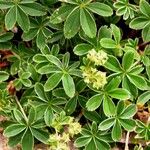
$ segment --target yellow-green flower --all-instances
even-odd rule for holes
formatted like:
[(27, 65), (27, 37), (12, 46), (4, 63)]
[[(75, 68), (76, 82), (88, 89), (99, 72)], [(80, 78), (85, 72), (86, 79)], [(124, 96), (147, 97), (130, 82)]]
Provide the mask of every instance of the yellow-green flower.
[(106, 62), (108, 58), (107, 53), (105, 53), (105, 52), (101, 50), (97, 52), (96, 53), (95, 49), (93, 49), (89, 51), (87, 55), (87, 58), (96, 65), (98, 66), (99, 65), (104, 65)]
[(81, 68), (83, 72), (83, 74), (82, 74), (84, 78), (84, 82), (88, 84), (92, 84), (93, 87), (97, 89), (104, 87), (104, 86), (107, 82), (106, 77), (106, 73), (104, 72), (99, 71), (95, 68), (91, 67), (87, 67), (83, 66)]
[(81, 132), (81, 126), (78, 122), (74, 122), (70, 124), (69, 123), (68, 132), (70, 135), (72, 137), (77, 134)]

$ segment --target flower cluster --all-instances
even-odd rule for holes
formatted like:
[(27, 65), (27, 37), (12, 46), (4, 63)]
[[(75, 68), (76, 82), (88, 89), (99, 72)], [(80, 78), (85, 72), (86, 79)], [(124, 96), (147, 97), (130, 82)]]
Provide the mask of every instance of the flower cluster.
[(51, 135), (50, 136), (49, 142), (50, 148), (50, 150), (70, 150), (69, 143), (73, 139), (74, 135), (75, 135), (81, 132), (81, 125), (77, 122), (75, 121), (73, 117), (67, 116), (66, 117), (64, 112), (63, 112), (58, 116), (54, 117), (53, 121), (52, 122), (52, 127), (55, 129), (56, 133)]
[(93, 49), (89, 51), (87, 55), (86, 62), (85, 66), (82, 66), (81, 69), (83, 73), (82, 73), (84, 80), (85, 83), (90, 84), (94, 87), (92, 88), (100, 89), (98, 88), (103, 88), (104, 86), (107, 82), (106, 77), (106, 73), (101, 71), (96, 68), (98, 66), (103, 66), (106, 62), (108, 59), (107, 53), (105, 53), (105, 52), (101, 50), (97, 52), (95, 52), (97, 51)]
[(50, 150), (69, 150), (68, 142), (70, 141), (69, 134), (64, 133), (61, 135), (57, 133), (56, 134), (52, 134), (50, 137), (49, 142), (50, 140)]
[(92, 84), (93, 87), (97, 89), (102, 88), (107, 82), (106, 77), (106, 73), (104, 72), (99, 71), (95, 68), (82, 66), (81, 68), (83, 72), (83, 74), (82, 74), (84, 78), (84, 82), (89, 83), (87, 84)]
[(96, 52), (95, 49), (93, 49), (89, 51), (87, 55), (87, 58), (96, 65), (98, 66), (99, 65), (104, 65), (108, 58), (107, 53), (105, 53), (105, 52), (101, 50), (101, 51)]

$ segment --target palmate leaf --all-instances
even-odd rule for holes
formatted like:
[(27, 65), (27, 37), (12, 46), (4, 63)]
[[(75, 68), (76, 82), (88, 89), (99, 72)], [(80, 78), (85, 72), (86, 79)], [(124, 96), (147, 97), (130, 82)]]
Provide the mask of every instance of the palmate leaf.
[[(7, 29), (10, 30), (13, 28), (16, 23), (17, 22), (20, 27), (21, 27), (23, 31), (27, 32), (29, 29), (30, 24), (29, 20), (28, 15), (35, 16), (42, 16), (46, 14), (46, 12), (43, 6), (40, 4), (33, 1), (25, 1), (17, 2), (16, 1), (17, 5), (15, 3), (11, 2), (6, 2), (2, 1), (0, 5), (1, 5), (0, 9), (5, 9), (10, 8), (6, 14), (5, 19), (5, 24)], [(24, 23), (25, 22), (27, 23)]]
[(67, 115), (71, 115), (75, 110), (77, 105), (77, 98), (79, 97), (75, 96), (72, 98), (66, 103), (65, 108)]
[(115, 121), (115, 118), (109, 118), (100, 123), (98, 128), (100, 129), (98, 130), (103, 130), (101, 131), (106, 130), (110, 128), (114, 125)]
[(75, 46), (73, 50), (76, 55), (80, 56), (84, 55), (88, 53), (88, 51), (89, 51), (94, 47), (92, 45), (88, 44), (84, 43), (86, 44), (82, 43), (84, 44), (79, 44)]
[(44, 90), (46, 91), (50, 91), (54, 89), (60, 82), (62, 78), (63, 74), (61, 73), (55, 73), (51, 75), (46, 82), (44, 86)]
[(8, 0), (8, 2), (4, 1), (1, 0), (0, 3), (0, 9), (7, 9), (12, 7), (13, 6), (13, 2), (9, 2)]
[(130, 22), (130, 28), (136, 29), (140, 30), (138, 29), (143, 29), (145, 27), (149, 24), (149, 22), (148, 18), (144, 16), (139, 16), (141, 17), (138, 17), (134, 19)]
[(115, 105), (111, 98), (109, 96), (105, 95), (104, 97), (103, 104), (103, 110), (106, 116), (113, 116), (114, 115), (116, 110)]
[(120, 114), (120, 118), (125, 119), (127, 119), (132, 117), (136, 114), (137, 110), (136, 105), (132, 104), (128, 106), (124, 109), (124, 111)]
[(141, 90), (143, 90), (147, 89), (147, 84), (144, 78), (138, 75), (130, 74), (127, 75), (127, 76), (130, 82), (135, 85), (135, 86)]
[(124, 129), (128, 131), (133, 131), (135, 127), (136, 123), (134, 120), (130, 119), (122, 119), (124, 120), (121, 119), (119, 120)]
[(94, 3), (91, 3), (88, 5), (87, 6), (88, 9), (94, 13), (95, 13), (101, 16), (107, 16), (107, 17), (112, 15), (113, 13), (112, 9), (110, 9), (112, 8), (107, 5), (103, 3), (96, 2), (92, 2)]
[(122, 131), (120, 123), (119, 124), (118, 120), (116, 120), (112, 130), (112, 139), (115, 141), (119, 141), (120, 140), (122, 135)]
[(65, 91), (65, 92), (69, 97), (73, 97), (75, 93), (75, 85), (72, 77), (68, 74), (64, 74), (62, 77), (62, 81), (63, 87)]
[(145, 0), (141, 0), (143, 1), (140, 1), (140, 10), (142, 13), (148, 17), (150, 16), (150, 11), (149, 13), (150, 8), (150, 4)]
[(99, 94), (95, 95), (89, 99), (87, 103), (86, 102), (86, 106), (89, 111), (93, 111), (99, 107), (103, 99), (103, 95), (102, 94)]
[(137, 104), (142, 104), (143, 105), (147, 102), (149, 101), (150, 97), (150, 91), (147, 91), (145, 92), (138, 97)]
[(0, 71), (0, 82), (5, 81), (9, 78), (9, 74), (8, 73), (4, 71)]
[(47, 132), (40, 129), (31, 128), (31, 132), (35, 138), (42, 142), (42, 143), (46, 143), (45, 144), (48, 142), (49, 134)]
[(77, 33), (80, 27), (80, 10), (78, 8), (74, 8), (70, 14), (68, 16), (65, 22), (64, 27), (64, 33), (65, 37), (69, 39), (70, 38), (74, 37)]
[(26, 126), (21, 124), (14, 124), (9, 126), (5, 129), (4, 134), (6, 137), (12, 137), (20, 133), (26, 129)]
[(130, 93), (127, 91), (129, 90), (118, 88), (115, 89), (108, 92), (108, 94), (113, 98), (120, 99), (121, 100), (125, 100), (130, 98)]
[(145, 42), (148, 42), (150, 39), (150, 24), (146, 26), (142, 31), (142, 37)]
[(31, 129), (27, 129), (22, 138), (22, 142), (21, 140), (22, 145), (22, 149), (25, 150), (32, 150), (34, 145), (34, 138), (30, 130)]
[(17, 13), (17, 8), (18, 7), (14, 6), (10, 8), (5, 17), (5, 24), (7, 29), (9, 30), (13, 28), (17, 20), (17, 16), (16, 11)]
[[(30, 22), (28, 17), (24, 11), (23, 11), (21, 7), (18, 6), (16, 9), (17, 13), (16, 11), (17, 21), (17, 22), (24, 32), (27, 32), (28, 31), (30, 26)], [(25, 22), (27, 23), (24, 23)]]
[(86, 128), (83, 128), (81, 134), (83, 135), (81, 136), (80, 137), (76, 139), (75, 144), (76, 147), (85, 147), (86, 150), (90, 150), (94, 148), (96, 150), (100, 150), (102, 147), (104, 150), (108, 150), (110, 149), (110, 145), (108, 144), (106, 138), (107, 140), (108, 135), (109, 136), (111, 135), (106, 133), (101, 133), (101, 132), (97, 130), (97, 125), (94, 121), (90, 126)]
[(33, 1), (29, 2), (22, 2), (20, 5), (20, 6), (28, 15), (33, 16), (44, 16), (46, 13), (45, 8), (40, 4)]
[(149, 10), (150, 9), (150, 5), (146, 0), (142, 0), (141, 2), (140, 0), (140, 8), (139, 6), (141, 14), (131, 21), (129, 25), (131, 27), (129, 28), (138, 29), (143, 29), (142, 32), (142, 37), (145, 42), (148, 42), (150, 39), (150, 37), (148, 33), (150, 32), (150, 17), (149, 19), (150, 15)]
[(129, 51), (125, 53), (122, 61), (122, 65), (125, 70), (128, 70), (130, 68), (134, 61), (134, 52), (133, 51)]
[(65, 5), (59, 8), (54, 11), (50, 18), (51, 23), (56, 24), (63, 22), (75, 7), (74, 5)]
[(93, 38), (96, 36), (96, 32), (97, 32), (95, 21), (93, 17), (88, 10), (84, 9), (80, 9), (80, 20), (81, 26), (83, 30), (88, 37)]
[(109, 58), (107, 62), (105, 63), (105, 67), (108, 68), (108, 69), (113, 71), (114, 72), (119, 73), (117, 72), (122, 72), (122, 69), (120, 64), (118, 60), (113, 56), (109, 56)]
[(90, 142), (92, 138), (89, 136), (90, 137), (86, 136), (84, 137), (83, 135), (83, 137), (79, 137), (75, 142), (76, 147), (82, 147), (86, 145)]

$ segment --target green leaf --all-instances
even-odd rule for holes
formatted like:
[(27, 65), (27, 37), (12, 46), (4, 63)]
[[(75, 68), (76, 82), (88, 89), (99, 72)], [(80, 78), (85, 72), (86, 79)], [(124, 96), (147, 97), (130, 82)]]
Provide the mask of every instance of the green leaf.
[(18, 110), (16, 109), (14, 109), (13, 112), (15, 119), (20, 123), (22, 123), (23, 117), (22, 113)]
[(117, 109), (116, 114), (118, 116), (122, 113), (125, 107), (125, 101), (119, 101), (117, 105)]
[(145, 28), (149, 23), (149, 21), (147, 17), (141, 16), (139, 17), (138, 17), (134, 19), (130, 22), (129, 27), (133, 29), (137, 29), (137, 30)]
[(63, 6), (62, 6), (54, 11), (50, 18), (51, 23), (56, 24), (63, 22), (71, 12), (74, 8), (74, 6), (70, 5), (65, 5)]
[(29, 87), (33, 84), (32, 83), (29, 79), (21, 79), (21, 82), (24, 86)]
[(150, 41), (150, 24), (146, 26), (142, 31), (142, 37), (145, 42), (146, 42)]
[(80, 20), (81, 26), (83, 30), (88, 37), (93, 38), (96, 36), (96, 32), (97, 30), (94, 18), (93, 17), (88, 10), (84, 9), (80, 9)]
[(29, 72), (23, 72), (20, 77), (22, 79), (28, 79), (31, 75), (31, 73)]
[(93, 150), (91, 149), (96, 150), (96, 146), (94, 140), (92, 139), (88, 144), (85, 149), (86, 150)]
[(4, 1), (0, 1), (0, 9), (6, 9), (10, 8), (15, 4), (12, 2)]
[(92, 111), (88, 111), (84, 110), (83, 113), (83, 114), (88, 120), (97, 122), (98, 124), (101, 120), (100, 115), (95, 111), (90, 112)]
[(92, 138), (91, 138), (87, 136), (83, 136), (78, 138), (77, 138), (75, 142), (75, 146), (78, 147), (82, 147), (86, 145), (90, 142)]
[(102, 47), (112, 49), (117, 48), (117, 43), (113, 40), (109, 38), (102, 38), (100, 41), (100, 43)]
[(141, 12), (148, 17), (150, 16), (150, 10), (149, 12), (150, 8), (150, 4), (145, 0), (141, 0), (140, 3), (140, 7), (139, 7)]
[(42, 142), (42, 143), (47, 144), (49, 136), (50, 135), (46, 132), (42, 130), (38, 129), (31, 128), (31, 131), (35, 138)]
[(106, 63), (105, 62), (105, 67), (114, 72), (118, 72), (116, 73), (121, 72), (122, 72), (122, 69), (119, 62), (116, 57), (115, 57), (111, 55), (110, 55)]
[(126, 100), (130, 98), (130, 93), (125, 89), (117, 88), (115, 89), (108, 92), (108, 93), (111, 97), (122, 100)]
[(0, 42), (7, 42), (7, 41), (12, 39), (14, 35), (14, 34), (10, 32), (6, 32), (6, 33), (0, 35)]
[(42, 16), (46, 14), (46, 13), (45, 9), (46, 11), (45, 6), (44, 8), (41, 4), (34, 2), (32, 3), (28, 3), (20, 4), (19, 6), (28, 14), (32, 16)]
[(82, 71), (78, 69), (72, 69), (70, 65), (70, 68), (68, 72), (70, 75), (75, 76), (82, 78), (83, 78)]
[(49, 61), (45, 58), (47, 57), (41, 54), (37, 54), (33, 57), (33, 61), (37, 63), (43, 63)]
[(16, 135), (20, 133), (24, 130), (25, 130), (26, 126), (21, 124), (15, 124), (8, 126), (4, 131), (4, 135), (7, 137), (11, 137)]
[(138, 97), (137, 104), (142, 104), (143, 105), (147, 102), (149, 101), (150, 97), (150, 91), (147, 91), (145, 92)]
[(113, 12), (110, 6), (106, 5), (107, 4), (96, 2), (92, 2), (94, 3), (91, 3), (88, 5), (87, 6), (88, 9), (94, 13), (98, 14), (98, 15), (107, 17), (112, 15), (113, 13)]
[(51, 107), (47, 107), (47, 108), (44, 114), (44, 119), (47, 126), (50, 126), (52, 122), (54, 115)]
[(62, 71), (56, 66), (52, 65), (48, 64), (49, 65), (43, 65), (42, 67), (38, 68), (37, 72), (41, 74), (45, 74), (56, 73), (56, 72), (60, 73)]
[(88, 110), (89, 111), (94, 111), (95, 110), (100, 106), (103, 99), (103, 95), (102, 94), (99, 94), (95, 95), (89, 99), (87, 103), (86, 102), (86, 106)]
[(131, 69), (130, 68), (132, 65), (134, 61), (134, 52), (132, 51), (127, 51), (124, 55), (122, 62), (122, 65), (124, 69), (125, 70)]
[(97, 147), (98, 150), (110, 150), (110, 145), (108, 144), (104, 141), (97, 138), (95, 140)]
[(31, 129), (27, 129), (27, 130), (24, 134), (22, 138), (21, 144), (22, 142), (22, 150), (32, 150), (34, 145), (34, 138), (30, 130)]
[(36, 39), (37, 47), (42, 50), (43, 49), (45, 48), (46, 44), (46, 38), (44, 33), (43, 30), (39, 30), (38, 34)]
[(40, 83), (36, 83), (35, 86), (35, 91), (38, 96), (38, 98), (39, 98), (44, 101), (46, 101), (47, 98), (46, 98), (43, 85)]
[(138, 94), (138, 90), (135, 85), (131, 83), (127, 77), (125, 76), (122, 81), (122, 86), (123, 88), (128, 90), (132, 95), (132, 96), (136, 97)]
[(130, 119), (119, 119), (119, 121), (124, 128), (125, 130), (129, 131), (133, 131), (135, 127), (136, 124), (134, 120)]
[(111, 27), (114, 38), (117, 44), (119, 44), (121, 39), (121, 35), (120, 30), (116, 25), (112, 24), (111, 23)]
[(110, 81), (108, 83), (105, 88), (105, 91), (109, 92), (110, 91), (115, 89), (118, 88), (118, 87), (121, 82), (121, 78), (117, 76), (117, 77), (114, 78)]
[(107, 27), (109, 26), (103, 25), (105, 26), (101, 26), (98, 32), (98, 39), (100, 42), (100, 39), (105, 38), (112, 38), (112, 33), (110, 29), (110, 28)]
[(127, 74), (129, 75), (127, 76), (131, 83), (132, 83), (138, 88), (141, 90), (143, 90), (147, 89), (147, 84), (144, 78), (138, 75), (131, 74)]
[(25, 33), (26, 32), (28, 31), (30, 26), (30, 22), (28, 17), (22, 9), (18, 6), (17, 9), (17, 13), (16, 11), (17, 15), (17, 21), (19, 25), (22, 29)]
[(8, 73), (4, 71), (0, 71), (0, 82), (5, 81), (9, 78), (9, 74)]
[(76, 96), (72, 98), (66, 103), (65, 108), (65, 110), (67, 114), (67, 115), (71, 115), (75, 110), (77, 105), (77, 97)]
[(38, 29), (34, 28), (32, 30), (31, 28), (28, 32), (24, 33), (26, 32), (23, 33), (22, 37), (24, 41), (29, 41), (33, 39), (37, 34), (38, 33)]
[(120, 113), (120, 118), (124, 119), (128, 119), (132, 117), (136, 114), (137, 110), (136, 105), (132, 104), (128, 106), (127, 106), (121, 114)]
[(46, 91), (50, 91), (54, 89), (60, 82), (62, 78), (63, 74), (62, 76), (62, 73), (55, 73), (51, 75), (48, 79), (44, 85), (44, 90)]
[(108, 129), (112, 127), (114, 123), (115, 119), (113, 118), (109, 118), (105, 120), (100, 123), (98, 128), (100, 128), (98, 129), (103, 131)]
[(12, 46), (10, 42), (2, 42), (4, 43), (0, 43), (0, 50), (7, 50), (5, 49), (9, 50), (13, 47)]
[(62, 78), (63, 87), (65, 92), (69, 97), (73, 97), (75, 93), (75, 85), (72, 77), (68, 74), (64, 74)]
[(90, 51), (93, 47), (93, 46), (89, 44), (83, 43), (81, 44), (79, 44), (75, 46), (73, 50), (76, 55), (81, 56), (87, 54), (89, 50)]
[(46, 55), (46, 57), (48, 60), (59, 68), (62, 69), (63, 65), (62, 67), (62, 64), (58, 58), (52, 55)]
[(75, 36), (77, 33), (80, 27), (80, 12), (79, 8), (77, 8), (73, 9), (73, 10), (68, 16), (64, 24), (64, 33), (65, 37), (69, 39)]
[(71, 53), (67, 52), (63, 55), (62, 62), (63, 66), (66, 68), (68, 68), (70, 59), (70, 54)]
[(116, 108), (114, 103), (110, 97), (105, 95), (104, 97), (103, 104), (103, 109), (106, 116), (113, 116), (115, 114)]
[(121, 126), (118, 120), (117, 119), (113, 127), (112, 132), (112, 139), (115, 141), (119, 141), (120, 140), (122, 135), (122, 131)]
[(28, 120), (28, 124), (32, 125), (31, 124), (35, 121), (36, 116), (36, 112), (34, 107), (31, 107), (29, 113)]
[(15, 9), (17, 9), (15, 5), (14, 7), (10, 8), (5, 17), (5, 22), (6, 28), (7, 30), (11, 30), (14, 26), (16, 22), (17, 18), (17, 10)]
[(17, 136), (9, 137), (8, 145), (11, 147), (15, 147), (16, 145), (20, 143), (24, 133), (22, 131), (21, 133), (16, 135)]

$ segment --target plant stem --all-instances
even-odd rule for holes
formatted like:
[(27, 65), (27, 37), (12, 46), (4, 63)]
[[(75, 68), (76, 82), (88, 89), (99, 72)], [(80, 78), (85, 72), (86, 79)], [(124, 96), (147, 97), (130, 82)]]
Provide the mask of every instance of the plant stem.
[(17, 104), (19, 108), (22, 113), (22, 115), (23, 115), (26, 122), (27, 123), (28, 123), (28, 119), (24, 111), (24, 110), (21, 105), (16, 95), (14, 97)]
[(125, 150), (129, 150), (129, 145), (128, 147), (129, 140), (129, 136), (130, 132), (127, 132), (126, 137), (125, 146)]

